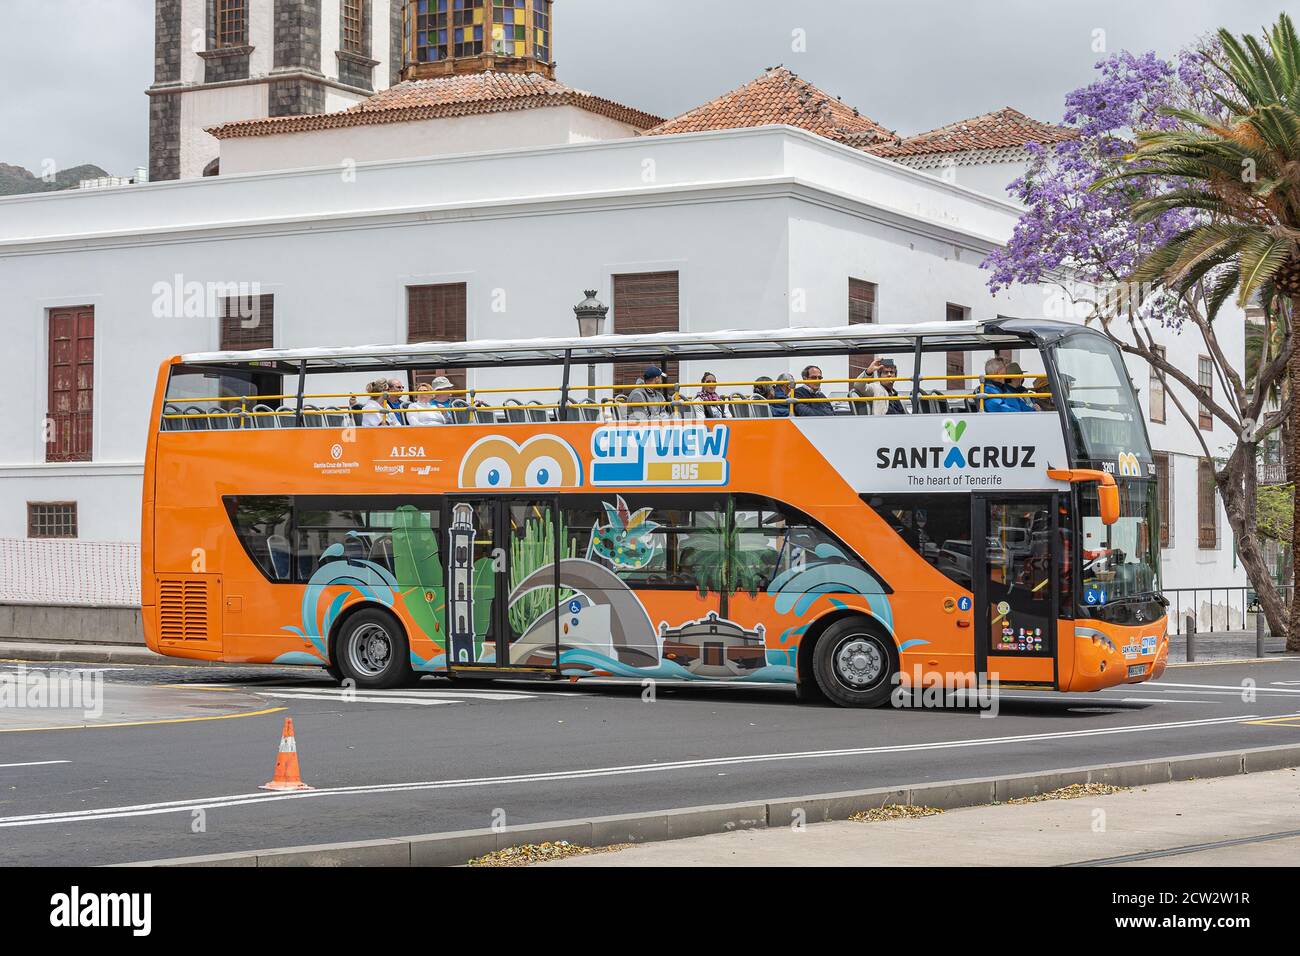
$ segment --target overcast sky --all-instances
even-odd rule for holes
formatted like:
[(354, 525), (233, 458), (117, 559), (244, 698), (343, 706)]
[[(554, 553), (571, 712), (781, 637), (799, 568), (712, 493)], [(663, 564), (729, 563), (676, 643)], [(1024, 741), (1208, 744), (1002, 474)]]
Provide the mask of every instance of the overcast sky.
[[(1108, 51), (1153, 49), (1165, 55), (1219, 26), (1250, 32), (1272, 22), (1286, 5), (1278, 0), (712, 0), (555, 0), (555, 46), (559, 80), (660, 115), (673, 116), (750, 80), (768, 66), (782, 63), (880, 123), (905, 135), (1009, 105), (1043, 120), (1060, 120), (1064, 94), (1090, 80), (1099, 39)], [(154, 0), (0, 0), (0, 160), (36, 171), (50, 158), (61, 168), (89, 162), (120, 175), (147, 163), (148, 122), (145, 89), (152, 82)], [(794, 51), (795, 31), (800, 31), (805, 50)]]

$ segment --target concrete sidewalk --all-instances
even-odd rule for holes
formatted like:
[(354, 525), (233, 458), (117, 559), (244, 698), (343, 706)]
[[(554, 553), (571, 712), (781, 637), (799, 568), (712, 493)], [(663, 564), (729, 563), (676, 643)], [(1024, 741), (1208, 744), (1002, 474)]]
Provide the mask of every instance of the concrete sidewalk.
[[(1045, 866), (1103, 862), (1107, 865), (1196, 866), (1295, 866), (1300, 859), (1300, 773), (1293, 769), (1155, 785), (1110, 794), (1021, 804), (1005, 804), (950, 810), (934, 816), (876, 822), (845, 821), (743, 831), (638, 845), (627, 849), (539, 864), (547, 866), (926, 866), (938, 865)], [(1150, 853), (1149, 859), (1124, 859)], [(1258, 837), (1290, 834), (1265, 841)], [(1218, 846), (1226, 841), (1249, 841)]]

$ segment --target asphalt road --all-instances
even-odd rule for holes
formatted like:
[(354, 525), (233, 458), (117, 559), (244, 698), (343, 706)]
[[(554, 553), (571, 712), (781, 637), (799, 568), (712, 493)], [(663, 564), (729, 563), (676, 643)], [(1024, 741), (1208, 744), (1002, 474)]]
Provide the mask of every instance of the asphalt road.
[[(314, 669), (85, 665), (103, 676), (103, 714), (88, 719), (81, 710), (0, 706), (0, 865), (91, 865), (276, 847), (381, 838), (608, 814), (765, 799), (1300, 742), (1300, 658), (1275, 661), (1171, 667), (1162, 680), (1084, 696), (1004, 690), (996, 718), (963, 708), (859, 711), (796, 703), (790, 689), (660, 685), (650, 702), (640, 686), (513, 681), (464, 685), (427, 677), (416, 689), (360, 693), (351, 701)], [(284, 716), (293, 717), (304, 779), (316, 790), (282, 795), (256, 789), (271, 777)], [(38, 685), (47, 669), (76, 665), (0, 664), (0, 677)]]

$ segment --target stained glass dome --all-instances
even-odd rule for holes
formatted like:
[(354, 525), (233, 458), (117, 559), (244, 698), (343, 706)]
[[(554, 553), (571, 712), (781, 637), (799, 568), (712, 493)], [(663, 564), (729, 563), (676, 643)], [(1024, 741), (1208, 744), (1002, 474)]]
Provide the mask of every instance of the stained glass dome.
[(512, 72), (536, 72), (552, 77), (554, 70), (552, 55), (552, 0), (407, 0), (404, 21), (403, 79), (410, 79), (489, 70)]

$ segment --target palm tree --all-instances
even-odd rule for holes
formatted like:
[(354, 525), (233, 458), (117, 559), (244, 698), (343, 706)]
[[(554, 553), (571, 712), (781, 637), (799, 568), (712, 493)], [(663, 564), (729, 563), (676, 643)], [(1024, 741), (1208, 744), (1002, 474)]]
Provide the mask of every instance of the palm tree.
[[(1218, 49), (1205, 52), (1206, 65), (1221, 79), (1222, 89), (1212, 94), (1219, 107), (1219, 116), (1188, 108), (1161, 111), (1179, 122), (1175, 128), (1139, 132), (1129, 167), (1113, 179), (1156, 177), (1173, 188), (1134, 201), (1131, 209), (1138, 221), (1151, 221), (1171, 211), (1196, 212), (1197, 221), (1151, 253), (1133, 275), (1137, 281), (1155, 281), (1182, 293), (1199, 286), (1206, 291), (1207, 310), (1212, 318), (1233, 292), (1242, 309), (1257, 299), (1288, 331), (1290, 396), (1300, 396), (1300, 349), (1293, 334), (1300, 317), (1300, 40), (1290, 17), (1283, 13), (1263, 39), (1218, 30)], [(1288, 477), (1295, 483), (1300, 465), (1300, 401), (1292, 400), (1289, 434)], [(1286, 648), (1300, 652), (1300, 600), (1292, 599)], [(1300, 534), (1292, 534), (1293, 567), (1300, 569)], [(1300, 532), (1300, 509), (1294, 508), (1296, 531)]]

